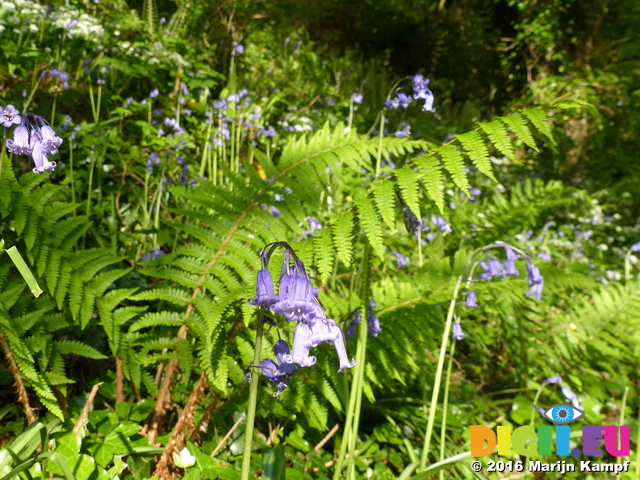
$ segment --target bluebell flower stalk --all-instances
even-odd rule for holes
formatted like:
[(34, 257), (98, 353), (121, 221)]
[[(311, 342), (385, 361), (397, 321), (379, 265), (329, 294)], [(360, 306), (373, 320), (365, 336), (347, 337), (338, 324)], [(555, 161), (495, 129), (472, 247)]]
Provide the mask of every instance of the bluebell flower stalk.
[[(515, 253), (519, 254), (527, 263), (527, 276), (529, 281), (530, 289), (526, 296), (535, 295), (537, 299), (542, 291), (543, 279), (530, 257), (520, 250), (505, 242), (497, 241), (477, 250), (467, 262), (456, 282), (447, 315), (437, 364), (424, 441), (423, 449), (420, 460), (419, 471), (423, 471), (426, 466), (433, 430), (446, 354), (447, 345), (450, 336), (456, 339), (464, 338), (460, 323), (456, 321), (454, 326), (456, 301), (462, 285), (466, 281), (466, 287), (469, 287), (475, 266), (482, 262), (477, 262), (477, 257), (494, 248), (504, 248), (507, 252), (508, 257)], [(484, 266), (486, 273), (492, 276), (502, 275), (502, 265), (490, 264), (486, 262)]]

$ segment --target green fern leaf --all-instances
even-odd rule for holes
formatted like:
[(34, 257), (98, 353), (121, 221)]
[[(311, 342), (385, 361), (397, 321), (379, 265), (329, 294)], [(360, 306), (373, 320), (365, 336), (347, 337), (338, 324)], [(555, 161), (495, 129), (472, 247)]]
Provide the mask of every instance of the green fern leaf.
[(546, 136), (549, 141), (554, 145), (556, 145), (552, 135), (552, 131), (549, 122), (547, 114), (543, 108), (539, 107), (536, 107), (531, 109), (523, 110), (522, 113), (534, 126), (536, 129)]
[(479, 171), (496, 182), (492, 169), (492, 164), (489, 158), (489, 152), (485, 141), (480, 133), (473, 131), (458, 135), (455, 136), (461, 143), (473, 163)]
[(334, 248), (332, 242), (331, 233), (329, 228), (323, 228), (318, 232), (316, 232), (313, 236), (314, 255), (316, 259), (316, 264), (321, 276), (321, 281), (324, 285), (329, 278), (333, 270), (334, 256)]
[(508, 116), (498, 117), (509, 127), (512, 132), (528, 146), (536, 151), (538, 151), (535, 141), (527, 125), (525, 118), (517, 112), (516, 112)]
[(469, 195), (468, 178), (465, 169), (465, 164), (463, 154), (455, 145), (446, 145), (438, 148), (437, 152), (442, 156), (444, 166), (450, 174), (456, 186), (466, 194)]
[(332, 229), (334, 237), (334, 244), (339, 258), (347, 267), (351, 265), (352, 260), (353, 240), (352, 235), (354, 224), (354, 214), (350, 211), (344, 211), (339, 217), (335, 217), (334, 223), (332, 225)]
[(405, 165), (404, 167), (394, 170), (394, 173), (400, 190), (401, 196), (404, 202), (419, 219), (421, 216), (419, 205), (419, 175), (411, 168)]
[(437, 157), (430, 155), (426, 155), (416, 159), (415, 162), (424, 180), (426, 189), (429, 196), (435, 203), (441, 213), (444, 211), (444, 177), (439, 159)]
[(380, 220), (373, 204), (370, 198), (366, 196), (363, 196), (353, 202), (357, 205), (359, 217), (359, 222), (376, 254), (381, 258), (384, 258), (382, 237), (383, 237), (382, 227)]
[(479, 125), (489, 138), (499, 152), (510, 159), (515, 161), (515, 155), (512, 143), (509, 138), (507, 130), (504, 124), (499, 120), (495, 120), (489, 123), (479, 122)]
[(383, 220), (390, 229), (395, 230), (395, 189), (393, 181), (387, 178), (374, 182), (372, 186), (375, 200)]

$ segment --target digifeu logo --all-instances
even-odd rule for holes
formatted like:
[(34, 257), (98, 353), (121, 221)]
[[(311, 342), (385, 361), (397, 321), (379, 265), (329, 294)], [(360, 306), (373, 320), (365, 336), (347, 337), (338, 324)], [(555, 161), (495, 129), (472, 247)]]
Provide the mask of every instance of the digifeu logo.
[(552, 440), (555, 432), (555, 454), (562, 457), (575, 456), (603, 456), (602, 445), (611, 456), (621, 457), (630, 456), (630, 426), (581, 426), (582, 442), (582, 448), (570, 448), (570, 443), (572, 430), (568, 424), (583, 417), (584, 413), (579, 409), (567, 404), (557, 404), (545, 410), (543, 415), (557, 425), (553, 426), (521, 426), (512, 431), (512, 426), (498, 426), (495, 431), (486, 426), (478, 425), (470, 426), (470, 435), (471, 455), (475, 457), (487, 456), (493, 453), (497, 447), (497, 453), (501, 456), (511, 456), (512, 452), (525, 457), (546, 456), (552, 455)]

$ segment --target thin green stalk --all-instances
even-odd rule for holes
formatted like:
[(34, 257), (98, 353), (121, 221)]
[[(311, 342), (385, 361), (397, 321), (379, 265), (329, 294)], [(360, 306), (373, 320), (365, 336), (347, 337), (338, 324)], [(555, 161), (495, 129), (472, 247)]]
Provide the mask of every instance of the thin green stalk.
[(98, 123), (100, 115), (101, 105), (101, 99), (102, 87), (99, 83), (98, 88), (98, 95), (96, 111), (97, 113), (95, 119), (95, 123)]
[[(443, 461), (445, 457), (445, 451), (446, 429), (448, 408), (449, 390), (450, 385), (453, 361), (456, 346), (456, 342), (452, 340), (449, 355), (449, 359), (445, 383), (445, 389), (443, 401), (443, 410), (440, 443), (440, 461)], [(444, 480), (444, 469), (439, 472), (439, 480)]]
[(376, 156), (376, 162), (375, 179), (380, 175), (381, 165), (382, 148), (384, 133), (385, 116), (383, 111), (380, 117), (379, 138), (377, 155)]
[(94, 120), (94, 123), (98, 123), (98, 115), (96, 107), (95, 102), (92, 85), (91, 83), (91, 79), (89, 76), (89, 92), (91, 108)]
[[(248, 480), (250, 473), (251, 453), (256, 410), (259, 379), (259, 374), (257, 369), (252, 369), (251, 376), (251, 382), (249, 394), (249, 398), (247, 407), (246, 428), (244, 438), (244, 447), (241, 476), (241, 480)], [(259, 365), (262, 345), (263, 327), (263, 310), (261, 307), (258, 312), (258, 321), (256, 333), (256, 341), (255, 345), (253, 365)]]
[[(72, 199), (72, 203), (76, 204), (75, 203), (75, 188), (74, 177), (73, 154), (73, 140), (70, 135), (69, 142), (69, 150), (70, 172), (70, 182)], [(74, 209), (73, 214), (76, 215), (75, 208)]]
[[(619, 427), (622, 427), (624, 425), (625, 417), (625, 412), (627, 400), (629, 389), (628, 385), (624, 391), (622, 401), (620, 418), (619, 423)], [(621, 463), (622, 461), (622, 457), (617, 457), (616, 463)], [(619, 442), (618, 443), (617, 447), (619, 448), (620, 447)]]
[(361, 292), (360, 296), (364, 305), (364, 312), (359, 327), (358, 343), (356, 351), (356, 365), (354, 369), (351, 390), (349, 398), (343, 437), (334, 473), (334, 480), (340, 479), (347, 449), (349, 450), (349, 457), (347, 473), (347, 478), (355, 478), (355, 456), (361, 407), (366, 357), (366, 350), (368, 335), (368, 324), (366, 320), (369, 308), (369, 296), (371, 259), (370, 246), (367, 240), (364, 251), (363, 258)]
[[(524, 335), (523, 322), (522, 315), (518, 315), (518, 324), (520, 347), (523, 364), (523, 376), (524, 374), (523, 386), (527, 389), (529, 377), (528, 368), (528, 360), (526, 342)], [(526, 393), (529, 399), (529, 391), (530, 390), (526, 389)]]
[(426, 467), (430, 444), (435, 420), (442, 374), (446, 355), (446, 348), (450, 337), (457, 297), (464, 277), (463, 276), (467, 268), (465, 268), (456, 283), (445, 323), (445, 329), (443, 334), (439, 356), (435, 376), (426, 431), (423, 450), (420, 462), (419, 471), (423, 471)]
[[(91, 159), (89, 172), (88, 187), (87, 198), (86, 213), (89, 217), (91, 213), (91, 198), (93, 178), (95, 159), (92, 155)], [(85, 245), (86, 231), (83, 236), (82, 249), (84, 249)], [(98, 237), (96, 234), (96, 238)]]
[(351, 131), (353, 118), (354, 111), (354, 107), (353, 98), (350, 103), (350, 109), (348, 121), (348, 125), (347, 127), (348, 131)]
[(203, 146), (203, 152), (200, 169), (199, 174), (200, 176), (204, 176), (205, 170), (207, 165), (207, 161), (211, 154), (209, 149), (210, 145), (211, 130), (211, 126), (213, 121), (211, 117), (207, 127), (206, 139)]
[(0, 152), (0, 182), (2, 178), (2, 172), (5, 156), (6, 158), (6, 142), (2, 142), (2, 148)]

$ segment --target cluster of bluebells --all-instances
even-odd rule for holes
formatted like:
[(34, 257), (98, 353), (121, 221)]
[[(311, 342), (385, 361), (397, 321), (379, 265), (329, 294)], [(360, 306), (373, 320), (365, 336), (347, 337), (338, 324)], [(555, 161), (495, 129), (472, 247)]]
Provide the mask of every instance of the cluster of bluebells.
[[(529, 289), (525, 297), (534, 297), (539, 301), (542, 294), (544, 283), (544, 279), (530, 257), (516, 252), (512, 246), (504, 242), (499, 241), (486, 248), (485, 251), (495, 247), (504, 248), (506, 256), (506, 260), (502, 261), (490, 256), (479, 262), (482, 271), (479, 276), (483, 280), (489, 280), (493, 278), (500, 278), (503, 280), (510, 276), (518, 276), (520, 273), (515, 264), (515, 261), (522, 257), (526, 263), (526, 274), (529, 285)], [(476, 292), (472, 289), (467, 292), (465, 301), (461, 304), (469, 308), (478, 308)], [(466, 335), (462, 330), (460, 323), (456, 320), (453, 326), (453, 338), (457, 340), (462, 340)]]
[[(332, 342), (337, 352), (340, 364), (338, 372), (355, 366), (355, 361), (347, 356), (344, 333), (334, 320), (327, 318), (323, 308), (318, 299), (319, 290), (313, 287), (304, 265), (286, 242), (276, 242), (266, 246), (261, 254), (262, 268), (257, 274), (256, 298), (248, 300), (250, 304), (266, 309), (276, 315), (280, 315), (290, 322), (296, 322), (291, 350), (286, 341), (279, 340), (274, 351), (277, 360), (263, 359), (257, 367), (278, 389), (277, 396), (285, 389), (297, 369), (296, 365), (303, 367), (314, 366), (317, 357), (309, 355), (309, 350), (323, 343)], [(279, 248), (285, 248), (277, 294), (272, 276), (267, 268), (274, 251)]]
[[(368, 335), (370, 336), (377, 337), (382, 330), (379, 319), (375, 314), (374, 309), (378, 306), (374, 299), (370, 299), (368, 303), (369, 307), (367, 311), (367, 315)], [(355, 337), (355, 328), (360, 324), (361, 318), (361, 310), (359, 309), (350, 314), (346, 321), (351, 320), (346, 331), (346, 336)]]
[(29, 113), (20, 114), (18, 110), (11, 104), (6, 107), (0, 106), (0, 123), (6, 130), (14, 126), (13, 138), (6, 141), (7, 150), (13, 154), (22, 155), (31, 155), (35, 165), (33, 171), (39, 174), (53, 171), (56, 166), (56, 162), (49, 161), (48, 156), (58, 153), (58, 148), (63, 141), (50, 126), (46, 120), (37, 115)]
[[(582, 410), (582, 407), (578, 399), (576, 394), (568, 387), (564, 384), (560, 375), (555, 375), (544, 380), (542, 384), (543, 387), (550, 384), (556, 384), (560, 385), (561, 390), (567, 402), (571, 404), (576, 409)], [(545, 416), (546, 409), (536, 406), (541, 415)]]
[[(252, 104), (252, 100), (247, 89), (243, 88), (236, 93), (228, 95), (225, 99), (218, 99), (213, 102), (213, 109), (206, 112), (207, 119), (205, 123), (215, 124), (216, 128), (213, 132), (210, 148), (216, 147), (220, 148), (233, 139), (231, 138), (233, 125), (240, 132), (240, 136), (243, 140), (248, 139), (255, 145), (258, 139), (265, 140), (276, 136), (276, 129), (272, 126), (265, 127), (262, 117), (262, 113), (259, 107)], [(231, 116), (232, 111), (236, 116)]]
[(411, 96), (399, 91), (394, 98), (385, 101), (384, 106), (389, 109), (394, 110), (400, 107), (405, 109), (409, 107), (414, 100), (424, 99), (422, 110), (432, 113), (436, 111), (433, 107), (434, 101), (434, 95), (428, 87), (430, 80), (424, 78), (422, 75), (418, 74), (413, 76), (412, 82), (413, 98)]

